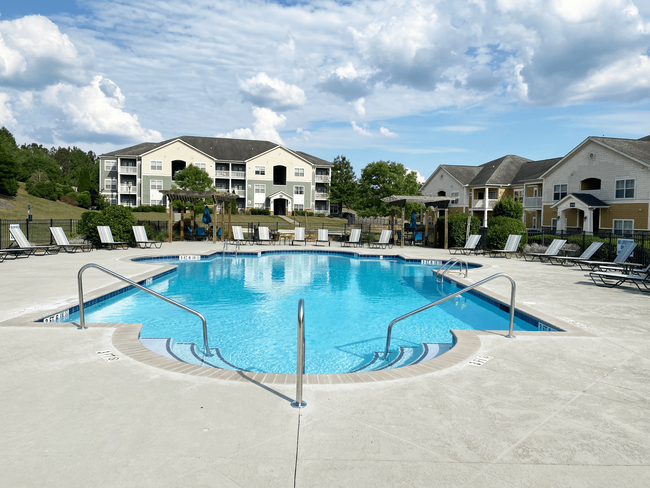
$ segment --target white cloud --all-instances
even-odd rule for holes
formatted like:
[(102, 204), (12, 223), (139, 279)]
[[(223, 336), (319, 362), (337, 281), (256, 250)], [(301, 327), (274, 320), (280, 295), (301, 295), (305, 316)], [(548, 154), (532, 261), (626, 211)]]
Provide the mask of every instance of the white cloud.
[(253, 107), (253, 114), (256, 119), (253, 125), (254, 129), (246, 128), (239, 128), (231, 132), (218, 134), (217, 137), (233, 138), (238, 139), (265, 140), (284, 145), (277, 129), (285, 125), (286, 119), (285, 115), (278, 115), (268, 108)]
[(427, 179), (423, 177), (418, 170), (412, 170), (408, 168), (406, 168), (406, 174), (412, 173), (415, 175), (416, 179), (416, 180), (419, 184), (423, 184), (426, 180)]
[(355, 121), (352, 121), (351, 124), (354, 131), (359, 134), (364, 136), (371, 137), (372, 137), (372, 134), (367, 130), (362, 127), (358, 126)]
[(304, 91), (297, 86), (288, 84), (277, 78), (270, 78), (267, 74), (262, 72), (255, 76), (239, 83), (244, 98), (249, 101), (255, 106), (273, 109), (274, 110), (284, 110), (295, 109), (305, 104), (306, 100)]
[(13, 115), (12, 110), (9, 104), (10, 97), (5, 93), (0, 93), (0, 126), (12, 127), (16, 125), (17, 122)]
[(41, 93), (40, 97), (43, 103), (57, 114), (59, 118), (65, 119), (66, 123), (59, 126), (53, 130), (59, 137), (82, 141), (112, 140), (126, 142), (159, 141), (163, 139), (159, 131), (144, 129), (138, 121), (138, 117), (123, 111), (125, 99), (118, 86), (110, 80), (97, 75), (88, 86), (78, 87), (62, 83), (48, 87)]
[(391, 138), (395, 138), (399, 135), (395, 133), (384, 127), (380, 127), (380, 132), (383, 136)]
[(355, 111), (358, 115), (362, 117), (365, 116), (366, 112), (365, 105), (365, 100), (363, 97), (351, 103)]
[(440, 126), (433, 129), (437, 131), (452, 132), (457, 132), (465, 134), (473, 133), (479, 131), (485, 130), (485, 127), (469, 125), (451, 125), (447, 126)]

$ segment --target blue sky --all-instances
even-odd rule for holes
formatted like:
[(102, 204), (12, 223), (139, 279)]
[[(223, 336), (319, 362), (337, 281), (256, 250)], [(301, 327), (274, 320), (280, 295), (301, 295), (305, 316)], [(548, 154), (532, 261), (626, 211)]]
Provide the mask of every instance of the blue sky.
[(19, 143), (36, 142), (49, 146), (74, 145), (100, 153), (143, 142), (188, 135), (266, 139), (330, 160), (339, 155), (348, 156), (357, 172), (374, 160), (398, 161), (428, 177), (439, 164), (477, 165), (510, 153), (536, 160), (562, 156), (590, 135), (637, 138), (650, 134), (650, 2), (637, 0), (474, 0), (458, 1), (362, 0), (353, 2), (317, 1), (198, 0), (22, 1), (0, 6), (0, 122), (13, 132)]

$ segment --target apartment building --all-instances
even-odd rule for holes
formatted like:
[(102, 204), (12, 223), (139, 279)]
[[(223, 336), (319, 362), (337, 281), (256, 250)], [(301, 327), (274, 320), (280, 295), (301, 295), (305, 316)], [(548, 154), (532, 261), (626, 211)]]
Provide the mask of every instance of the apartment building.
[(287, 215), (293, 210), (308, 210), (329, 215), (329, 199), (327, 186), (331, 181), (332, 163), (302, 152), (294, 151), (272, 142), (221, 138), (183, 136), (158, 143), (145, 143), (100, 155), (100, 186), (102, 194), (113, 204), (129, 206), (150, 205), (166, 205), (165, 196), (159, 191), (170, 189), (176, 172), (192, 164), (205, 171), (213, 178), (215, 188), (237, 194), (237, 208), (242, 211), (254, 208), (266, 208), (276, 215)]

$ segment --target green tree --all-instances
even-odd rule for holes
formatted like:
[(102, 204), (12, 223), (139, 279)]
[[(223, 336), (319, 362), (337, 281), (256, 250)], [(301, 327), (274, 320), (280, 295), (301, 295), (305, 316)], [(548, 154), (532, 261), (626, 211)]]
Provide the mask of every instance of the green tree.
[(20, 147), (18, 160), (19, 166), (19, 172), (18, 179), (21, 181), (27, 181), (35, 172), (40, 171), (45, 173), (50, 181), (55, 182), (61, 182), (62, 172), (56, 160), (50, 156), (49, 150), (40, 145), (33, 143), (28, 145), (24, 144)]
[(344, 156), (337, 156), (333, 162), (331, 182), (329, 186), (329, 197), (330, 203), (339, 204), (341, 208), (353, 208), (357, 198), (358, 184), (357, 179), (350, 161)]
[(101, 211), (94, 211), (84, 212), (81, 216), (81, 220), (78, 225), (78, 229), (79, 233), (94, 241), (100, 241), (97, 226), (110, 226), (114, 241), (119, 241), (128, 242), (133, 240), (132, 226), (137, 225), (137, 221), (130, 208), (119, 205), (112, 205)]
[(16, 160), (17, 152), (17, 147), (12, 134), (4, 127), (0, 131), (0, 193), (11, 196), (15, 196), (18, 192), (19, 186), (17, 179), (18, 173), (18, 165)]
[(493, 209), (492, 217), (498, 217), (502, 216), (521, 220), (524, 211), (522, 203), (510, 197), (506, 197), (499, 200), (495, 205)]
[(77, 189), (79, 193), (86, 192), (90, 192), (91, 188), (92, 188), (89, 167), (83, 166), (79, 168), (78, 172), (77, 185)]
[(176, 184), (181, 190), (205, 191), (212, 188), (214, 182), (210, 176), (207, 173), (196, 166), (191, 165), (176, 173), (174, 177)]
[[(407, 173), (405, 168), (401, 163), (380, 161), (368, 164), (363, 170), (359, 182), (357, 209), (361, 215), (388, 215), (388, 205), (380, 200), (382, 198), (394, 195), (419, 195), (419, 186), (414, 173)], [(407, 214), (413, 209), (420, 209), (422, 205), (407, 205)]]
[(503, 249), (510, 234), (518, 234), (522, 236), (519, 247), (522, 248), (527, 244), (528, 236), (526, 226), (521, 220), (503, 216), (499, 216), (493, 217), (488, 221), (487, 247), (491, 249)]

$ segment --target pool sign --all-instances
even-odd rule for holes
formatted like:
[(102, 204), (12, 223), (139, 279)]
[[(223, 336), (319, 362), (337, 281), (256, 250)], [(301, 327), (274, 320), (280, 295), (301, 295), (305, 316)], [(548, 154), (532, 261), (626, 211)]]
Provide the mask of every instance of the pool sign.
[(107, 350), (108, 351), (96, 351), (97, 354), (106, 361), (113, 361), (121, 359), (112, 352)]
[(188, 261), (192, 261), (197, 260), (195, 261), (201, 260), (201, 256), (199, 255), (179, 255), (179, 260), (182, 261), (186, 260)]
[(633, 239), (619, 238), (617, 240), (617, 254), (621, 254), (620, 253), (624, 246), (625, 246), (630, 243), (633, 243), (634, 241)]
[[(19, 229), (19, 224), (10, 224), (10, 229)], [(10, 236), (9, 236), (11, 241), (13, 241), (15, 240), (12, 233), (10, 231)]]
[(491, 359), (493, 358), (489, 356), (478, 356), (467, 363), (470, 365), (477, 366), (481, 366)]

